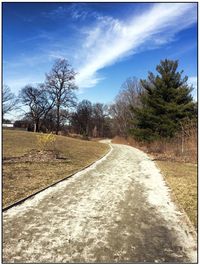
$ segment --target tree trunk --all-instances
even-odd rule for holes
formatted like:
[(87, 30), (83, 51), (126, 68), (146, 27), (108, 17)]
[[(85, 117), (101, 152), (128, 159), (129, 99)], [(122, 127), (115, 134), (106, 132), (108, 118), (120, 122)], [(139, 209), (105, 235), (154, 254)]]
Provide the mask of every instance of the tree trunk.
[(57, 113), (56, 126), (56, 134), (57, 136), (59, 131), (60, 125), (60, 105), (57, 105)]
[(38, 132), (39, 126), (39, 121), (35, 120), (34, 123), (34, 132)]
[(184, 151), (184, 129), (182, 124), (180, 121), (181, 127), (181, 152), (183, 155)]

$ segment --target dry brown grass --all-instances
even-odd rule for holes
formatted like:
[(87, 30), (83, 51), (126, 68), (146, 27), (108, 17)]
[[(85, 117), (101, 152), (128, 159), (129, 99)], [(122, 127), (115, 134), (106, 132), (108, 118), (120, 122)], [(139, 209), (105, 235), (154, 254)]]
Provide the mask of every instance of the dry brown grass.
[(112, 139), (112, 143), (119, 144), (129, 145), (142, 150), (143, 151), (148, 153), (148, 150), (147, 146), (142, 143), (136, 141), (131, 137), (130, 136), (126, 138), (120, 136), (116, 136)]
[(171, 189), (179, 205), (184, 209), (192, 223), (197, 229), (197, 165), (188, 163), (173, 162), (167, 161), (157, 161), (157, 163), (161, 170), (164, 176), (167, 183)]
[(166, 140), (156, 141), (147, 145), (147, 148), (148, 152), (153, 154), (155, 154), (153, 155), (159, 159), (163, 159), (180, 162), (195, 163), (197, 163), (197, 129), (192, 128), (194, 129), (188, 130), (187, 130), (183, 136), (181, 132), (175, 137), (169, 140)]
[(153, 143), (147, 143), (139, 142), (135, 141), (132, 137), (127, 137), (127, 138), (116, 136), (111, 142), (116, 143), (130, 145), (137, 148), (142, 150), (147, 153), (151, 154), (155, 158), (158, 160), (174, 161), (181, 162), (193, 163), (197, 163), (197, 130), (196, 128), (192, 128), (186, 130), (183, 137), (182, 133), (179, 134), (175, 137), (171, 139), (164, 139), (152, 142)]
[[(3, 204), (3, 208), (39, 190), (77, 171), (93, 162), (99, 158), (109, 150), (108, 145), (96, 142), (80, 140), (62, 136), (57, 136), (56, 143), (56, 149), (59, 153), (59, 157), (64, 157), (64, 159), (58, 161), (54, 159), (47, 161), (49, 162), (41, 161), (37, 161), (33, 159), (33, 161), (24, 161), (24, 158), (33, 150), (38, 150), (36, 133), (11, 130), (3, 130)], [(24, 157), (20, 161), (20, 157)]]

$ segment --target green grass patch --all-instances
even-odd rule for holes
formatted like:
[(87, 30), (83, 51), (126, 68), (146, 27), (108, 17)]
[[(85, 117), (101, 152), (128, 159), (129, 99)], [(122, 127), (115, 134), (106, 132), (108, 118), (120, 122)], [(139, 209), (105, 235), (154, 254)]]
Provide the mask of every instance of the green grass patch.
[(55, 145), (56, 151), (62, 159), (49, 159), (46, 161), (34, 159), (26, 161), (26, 157), (34, 150), (36, 153), (36, 157), (39, 149), (36, 133), (13, 130), (3, 130), (3, 208), (41, 189), (46, 187), (75, 172), (95, 161), (105, 154), (109, 149), (108, 145), (97, 142), (80, 140), (62, 136), (56, 136), (56, 141)]
[(157, 161), (157, 163), (163, 174), (167, 183), (171, 189), (179, 205), (184, 209), (188, 216), (191, 221), (197, 230), (197, 165), (195, 164), (175, 162), (165, 161)]

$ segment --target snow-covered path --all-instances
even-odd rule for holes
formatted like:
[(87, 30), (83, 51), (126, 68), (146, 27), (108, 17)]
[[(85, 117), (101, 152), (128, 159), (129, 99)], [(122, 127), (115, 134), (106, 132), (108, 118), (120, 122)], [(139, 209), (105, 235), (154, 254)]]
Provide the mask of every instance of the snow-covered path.
[(102, 262), (106, 263), (125, 262), (196, 262), (196, 242), (191, 235), (188, 227), (184, 222), (183, 217), (170, 200), (169, 193), (161, 175), (153, 162), (143, 152), (128, 146), (114, 144), (108, 155), (89, 168), (58, 184), (44, 191), (21, 204), (6, 211), (3, 215), (3, 262), (34, 263), (73, 263)]

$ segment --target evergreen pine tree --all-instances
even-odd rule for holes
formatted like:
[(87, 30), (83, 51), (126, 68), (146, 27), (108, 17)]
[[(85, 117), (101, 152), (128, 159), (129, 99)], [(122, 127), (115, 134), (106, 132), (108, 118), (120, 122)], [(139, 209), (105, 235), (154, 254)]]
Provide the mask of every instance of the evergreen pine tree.
[(165, 59), (165, 60), (160, 62), (156, 69), (158, 73), (156, 76), (149, 71), (148, 80), (141, 80), (141, 83), (144, 89), (144, 92), (141, 96), (141, 107), (137, 107), (132, 109), (134, 113), (134, 127), (131, 131), (135, 138), (139, 140), (152, 141), (163, 137), (168, 138), (173, 137), (180, 128), (180, 122), (187, 118), (191, 119), (193, 117), (195, 109), (195, 105), (190, 94), (193, 88), (187, 84), (188, 77), (186, 76), (182, 78), (183, 71), (179, 72), (177, 71), (178, 65), (178, 61), (174, 61)]

